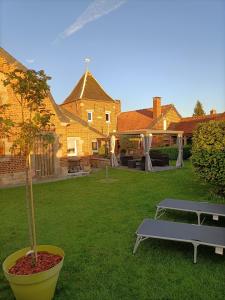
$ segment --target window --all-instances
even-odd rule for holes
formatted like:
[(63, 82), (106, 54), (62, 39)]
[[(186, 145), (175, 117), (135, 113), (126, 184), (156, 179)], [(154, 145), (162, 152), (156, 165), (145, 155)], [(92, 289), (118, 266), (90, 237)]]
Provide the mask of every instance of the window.
[(163, 119), (163, 130), (166, 130), (167, 128), (167, 120), (165, 119)]
[(93, 118), (93, 116), (92, 112), (89, 112), (87, 113), (88, 115), (87, 114), (88, 122), (92, 122)]
[(92, 151), (96, 153), (97, 151), (98, 153), (98, 142), (95, 140), (93, 140), (92, 143)]
[(110, 123), (110, 112), (106, 112), (105, 115), (106, 119), (106, 123)]
[(67, 140), (67, 155), (70, 156), (77, 156), (78, 154), (78, 140), (74, 137), (68, 137)]

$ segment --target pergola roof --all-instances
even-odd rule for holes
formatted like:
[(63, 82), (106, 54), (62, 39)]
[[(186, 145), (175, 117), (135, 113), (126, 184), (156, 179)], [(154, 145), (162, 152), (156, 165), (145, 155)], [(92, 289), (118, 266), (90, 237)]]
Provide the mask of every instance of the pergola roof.
[(141, 129), (139, 130), (134, 130), (124, 131), (120, 132), (118, 131), (113, 134), (118, 135), (136, 135), (145, 134), (143, 135), (151, 134), (156, 135), (160, 134), (177, 135), (183, 135), (184, 131), (174, 130), (166, 130), (148, 129)]

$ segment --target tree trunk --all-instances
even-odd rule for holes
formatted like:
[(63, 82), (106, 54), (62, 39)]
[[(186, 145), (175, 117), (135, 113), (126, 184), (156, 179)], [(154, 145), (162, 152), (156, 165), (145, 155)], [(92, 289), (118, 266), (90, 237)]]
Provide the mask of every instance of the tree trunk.
[(31, 164), (31, 155), (29, 154), (27, 155), (26, 156), (26, 203), (28, 220), (29, 232), (29, 236), (31, 249), (33, 257), (33, 259), (34, 265), (37, 261), (37, 253), (36, 244), (37, 246), (36, 239), (35, 218), (34, 211), (34, 207), (33, 192), (32, 183)]

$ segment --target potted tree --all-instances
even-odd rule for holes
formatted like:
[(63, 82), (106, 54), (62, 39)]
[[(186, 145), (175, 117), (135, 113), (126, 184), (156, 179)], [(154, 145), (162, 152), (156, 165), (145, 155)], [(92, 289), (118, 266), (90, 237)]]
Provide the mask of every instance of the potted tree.
[(37, 138), (41, 138), (46, 145), (54, 141), (54, 134), (51, 121), (52, 114), (47, 108), (44, 101), (49, 92), (49, 87), (47, 82), (50, 78), (43, 71), (25, 70), (14, 69), (14, 70), (4, 74), (5, 78), (3, 81), (4, 86), (8, 86), (11, 90), (18, 103), (19, 107), (17, 118), (11, 118), (11, 116), (7, 115), (8, 105), (4, 105), (0, 106), (0, 126), (1, 134), (13, 138), (12, 151), (16, 154), (24, 155), (25, 161), (26, 189), (26, 203), (28, 222), (30, 246), (14, 253), (7, 257), (3, 263), (3, 270), (5, 275), (9, 282), (15, 296), (16, 300), (49, 300), (53, 298), (58, 276), (63, 263), (64, 254), (63, 250), (57, 247), (49, 245), (37, 245), (36, 239), (35, 220), (35, 215), (32, 180), (31, 155)]

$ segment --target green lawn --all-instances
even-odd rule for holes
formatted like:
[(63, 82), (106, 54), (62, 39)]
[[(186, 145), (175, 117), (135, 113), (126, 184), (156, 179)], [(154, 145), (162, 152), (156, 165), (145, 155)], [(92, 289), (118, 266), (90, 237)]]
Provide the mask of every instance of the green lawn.
[[(147, 240), (140, 245), (135, 256), (132, 255), (135, 238), (134, 233), (143, 218), (154, 216), (156, 203), (167, 197), (189, 199), (219, 201), (219, 199), (211, 199), (206, 185), (201, 185), (192, 172), (190, 164), (186, 163), (184, 169), (145, 174), (141, 172), (132, 172), (125, 170), (110, 169), (110, 176), (118, 180), (110, 184), (101, 182), (104, 175), (103, 171), (97, 172), (88, 177), (76, 178), (58, 182), (39, 184), (34, 186), (36, 206), (36, 217), (38, 240), (39, 244), (50, 244), (57, 245), (63, 248), (66, 254), (65, 261), (58, 284), (55, 299), (66, 300), (80, 299), (78, 300), (143, 299), (182, 299), (224, 299), (225, 291), (225, 257), (216, 255), (212, 248), (199, 246), (198, 263), (193, 265), (193, 245), (155, 240)], [(1, 217), (0, 240), (0, 256), (1, 264), (5, 257), (14, 251), (28, 245), (27, 228), (24, 195), (24, 187), (0, 190), (0, 207)], [(14, 299), (7, 283), (0, 270), (0, 299), (9, 300)], [(196, 223), (196, 215), (188, 215), (184, 213), (167, 213), (165, 218), (173, 220)], [(219, 225), (225, 225), (225, 220), (220, 220)], [(208, 219), (209, 224), (219, 224)]]

